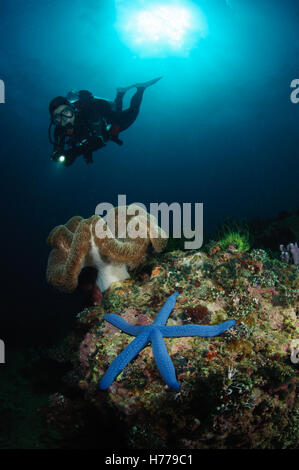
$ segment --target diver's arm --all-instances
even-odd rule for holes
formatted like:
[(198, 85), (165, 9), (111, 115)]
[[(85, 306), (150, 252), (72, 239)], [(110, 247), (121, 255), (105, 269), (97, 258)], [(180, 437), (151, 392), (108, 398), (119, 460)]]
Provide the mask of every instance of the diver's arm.
[(109, 135), (108, 130), (112, 121), (113, 111), (113, 106), (112, 108), (113, 103), (103, 99), (95, 98), (93, 105), (93, 110), (91, 122), (91, 128), (93, 132), (97, 137), (102, 138), (105, 143), (109, 140)]
[(89, 139), (95, 139), (96, 141), (99, 139), (103, 141), (103, 143), (107, 142), (108, 139), (109, 141), (109, 135), (107, 129), (107, 122), (101, 117), (100, 116), (99, 120), (91, 123), (90, 128), (93, 134)]
[(91, 126), (94, 132), (97, 136), (102, 138), (105, 143), (109, 140), (113, 141), (119, 145), (123, 145), (123, 141), (119, 139), (118, 135), (120, 131), (119, 125), (112, 124), (115, 119), (117, 115), (116, 110), (116, 103), (105, 101), (107, 100), (97, 100), (98, 102), (95, 106), (99, 117), (98, 122), (93, 122)]
[(66, 135), (64, 129), (60, 128), (61, 127), (56, 126), (54, 132), (54, 143), (53, 141), (54, 150), (63, 150), (65, 145)]
[(66, 157), (64, 162), (65, 166), (70, 166), (74, 162), (77, 157), (82, 155), (84, 158), (86, 163), (93, 163), (92, 157), (92, 153), (97, 150), (105, 146), (103, 139), (96, 136), (90, 136), (86, 141), (77, 146), (75, 146), (65, 152), (65, 157)]
[(51, 155), (51, 159), (55, 161), (57, 161), (59, 157), (59, 155), (63, 155), (65, 151), (65, 133), (60, 130), (60, 129), (56, 127), (54, 133), (54, 141), (51, 141), (53, 145), (53, 151)]

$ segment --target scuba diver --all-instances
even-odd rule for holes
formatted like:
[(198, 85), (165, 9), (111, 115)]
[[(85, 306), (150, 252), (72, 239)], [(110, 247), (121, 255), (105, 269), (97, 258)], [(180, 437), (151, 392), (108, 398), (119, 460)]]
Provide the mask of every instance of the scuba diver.
[[(159, 77), (147, 82), (136, 84), (123, 88), (117, 88), (117, 94), (114, 102), (95, 97), (88, 90), (74, 91), (70, 92), (66, 97), (59, 96), (55, 98), (50, 102), (49, 109), (51, 119), (49, 127), (49, 139), (54, 148), (51, 158), (56, 162), (58, 161), (66, 166), (70, 166), (78, 156), (83, 155), (87, 164), (93, 162), (92, 153), (101, 148), (110, 140), (119, 145), (124, 144), (119, 138), (119, 133), (130, 127), (137, 118), (145, 89), (158, 81), (163, 77)], [(128, 109), (123, 110), (123, 99), (126, 92), (133, 88), (138, 88), (132, 98)], [(55, 124), (54, 135), (52, 139), (51, 129)]]

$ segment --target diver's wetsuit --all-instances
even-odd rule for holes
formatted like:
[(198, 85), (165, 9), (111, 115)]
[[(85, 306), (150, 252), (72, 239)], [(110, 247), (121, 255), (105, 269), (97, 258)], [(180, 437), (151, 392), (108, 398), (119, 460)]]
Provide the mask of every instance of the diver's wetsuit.
[[(112, 126), (111, 128), (112, 132), (109, 133), (110, 140), (115, 140), (114, 137), (119, 133), (125, 130), (132, 125), (138, 116), (145, 88), (139, 87), (136, 92), (131, 99), (130, 105), (128, 109), (124, 110), (122, 109), (123, 105), (123, 98), (126, 92), (118, 92), (116, 97), (113, 103), (106, 100), (100, 99), (95, 99), (95, 106), (97, 110), (99, 116), (105, 119), (106, 122)], [(120, 141), (116, 143), (120, 143)]]
[[(143, 95), (145, 88), (140, 86), (132, 98), (128, 109), (123, 110), (123, 99), (126, 91), (118, 92), (114, 102), (103, 99), (90, 97), (85, 101), (81, 99), (74, 103), (74, 107), (76, 111), (75, 125), (71, 128), (66, 128), (56, 125), (54, 133), (54, 151), (64, 153), (67, 157), (64, 165), (70, 166), (79, 155), (83, 155), (87, 163), (92, 162), (92, 152), (103, 147), (107, 141), (111, 140), (122, 146), (122, 142), (117, 135), (132, 125), (138, 116)], [(69, 147), (65, 151), (65, 146)]]
[(133, 96), (130, 103), (130, 107), (123, 111), (122, 109), (123, 99), (125, 92), (118, 92), (116, 98), (115, 97), (116, 110), (111, 116), (112, 124), (119, 126), (119, 132), (123, 131), (130, 127), (136, 119), (139, 113), (140, 107), (145, 89), (140, 87)]

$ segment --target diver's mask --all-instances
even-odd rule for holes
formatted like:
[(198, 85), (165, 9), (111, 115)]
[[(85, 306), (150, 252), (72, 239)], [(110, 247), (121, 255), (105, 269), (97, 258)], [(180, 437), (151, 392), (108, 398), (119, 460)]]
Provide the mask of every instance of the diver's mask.
[(53, 116), (53, 120), (54, 124), (64, 127), (68, 128), (73, 126), (74, 122), (75, 111), (74, 110), (71, 106), (65, 106), (63, 110), (59, 112), (54, 111)]

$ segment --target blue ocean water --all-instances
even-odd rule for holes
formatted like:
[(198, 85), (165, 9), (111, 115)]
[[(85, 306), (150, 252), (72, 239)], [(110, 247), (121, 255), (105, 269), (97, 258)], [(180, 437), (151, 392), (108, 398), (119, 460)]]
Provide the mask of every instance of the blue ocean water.
[[(206, 20), (206, 34), (196, 33), (191, 46), (179, 50), (147, 46), (143, 51), (139, 42), (126, 41), (126, 31), (121, 16), (126, 11), (126, 18), (132, 18), (136, 7), (144, 9), (149, 2), (94, 0), (0, 0), (0, 78), (5, 82), (5, 104), (0, 104), (2, 219), (2, 284), (4, 303), (1, 316), (0, 335), (11, 347), (17, 344), (46, 344), (64, 333), (78, 308), (77, 297), (60, 294), (46, 284), (45, 273), (49, 250), (45, 242), (50, 230), (75, 215), (92, 216), (98, 203), (106, 201), (117, 205), (117, 194), (126, 194), (128, 202), (204, 203), (204, 223), (206, 229), (212, 230), (226, 218), (274, 217), (281, 211), (298, 206), (298, 121), (299, 105), (291, 102), (291, 81), (299, 77), (298, 63), (299, 45), (298, 29), (299, 21), (299, 2), (288, 0), (205, 0), (193, 2), (202, 12)], [(64, 95), (72, 89), (86, 89), (103, 98), (114, 99), (117, 87), (151, 79), (161, 75), (163, 79), (145, 92), (139, 116), (135, 123), (121, 135), (124, 145), (120, 148), (112, 142), (94, 155), (94, 164), (86, 165), (82, 157), (66, 169), (50, 160), (51, 148), (47, 134), (49, 122), (48, 105), (53, 96)], [(124, 104), (129, 104), (130, 92)], [(180, 3), (167, 1), (162, 4)]]

